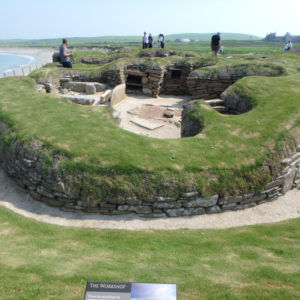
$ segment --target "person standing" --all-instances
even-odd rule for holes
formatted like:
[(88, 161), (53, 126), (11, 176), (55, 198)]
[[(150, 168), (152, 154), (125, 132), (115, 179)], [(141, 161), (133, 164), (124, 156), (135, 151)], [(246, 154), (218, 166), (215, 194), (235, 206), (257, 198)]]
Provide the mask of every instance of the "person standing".
[(149, 48), (153, 48), (153, 38), (151, 33), (149, 33), (148, 40), (148, 46)]
[(62, 41), (62, 45), (60, 47), (60, 60), (64, 68), (72, 68), (72, 65), (70, 57), (74, 54), (66, 47), (68, 46), (68, 42), (67, 39), (63, 39)]
[(224, 48), (222, 44), (220, 44), (220, 48), (219, 53), (223, 55), (224, 53)]
[(217, 57), (219, 49), (220, 49), (221, 41), (220, 34), (218, 31), (218, 33), (212, 36), (211, 41), (212, 56), (215, 57)]
[(148, 39), (147, 34), (148, 33), (144, 32), (143, 41), (143, 49), (147, 49), (148, 47)]
[(159, 50), (161, 47), (161, 38), (159, 34), (158, 38), (157, 43)]
[(162, 34), (160, 34), (158, 38), (158, 47), (162, 49), (164, 49), (165, 44), (164, 41), (164, 35)]

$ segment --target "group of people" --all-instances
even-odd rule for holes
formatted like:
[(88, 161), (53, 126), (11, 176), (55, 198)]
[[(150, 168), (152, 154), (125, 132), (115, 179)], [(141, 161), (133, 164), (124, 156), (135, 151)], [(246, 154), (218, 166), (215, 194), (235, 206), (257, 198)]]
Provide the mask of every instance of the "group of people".
[[(72, 65), (71, 58), (73, 54), (72, 53), (67, 47), (68, 43), (67, 39), (63, 39), (63, 43), (60, 47), (60, 60), (64, 68), (72, 68)], [(211, 45), (212, 55), (213, 57), (217, 57), (218, 53), (223, 54), (224, 54), (223, 46), (221, 42), (221, 39), (219, 31), (218, 33), (212, 36), (211, 41)], [(142, 41), (142, 45), (143, 49), (152, 48), (153, 48), (153, 38), (151, 33), (150, 32), (148, 36), (146, 32), (144, 32), (143, 40)], [(157, 44), (158, 42), (158, 48), (164, 49), (165, 44), (164, 40), (164, 36), (163, 34), (159, 34)], [(291, 51), (291, 50), (293, 46), (291, 42), (292, 41), (287, 41), (284, 47), (284, 51)]]
[[(153, 48), (153, 38), (151, 33), (150, 32), (148, 36), (146, 32), (144, 32), (144, 35), (142, 41), (142, 48), (144, 49), (151, 48), (149, 49)], [(163, 34), (159, 34), (157, 42), (158, 46), (158, 48), (164, 49), (165, 44), (164, 40), (164, 36)]]
[(291, 42), (292, 41), (288, 41), (288, 43), (287, 41), (284, 47), (284, 51), (291, 51), (291, 50), (293, 46)]

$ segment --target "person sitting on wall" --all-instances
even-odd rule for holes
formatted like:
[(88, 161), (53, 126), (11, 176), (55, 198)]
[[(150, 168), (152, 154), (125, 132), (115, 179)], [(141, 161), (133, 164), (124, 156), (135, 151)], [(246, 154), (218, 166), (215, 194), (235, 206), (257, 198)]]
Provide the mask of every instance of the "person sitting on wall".
[(148, 33), (144, 32), (143, 41), (142, 39), (143, 49), (147, 49), (148, 47), (148, 39), (147, 34)]
[(74, 54), (67, 48), (68, 43), (67, 39), (63, 39), (62, 44), (60, 47), (60, 60), (64, 68), (72, 68), (72, 65), (70, 57)]
[(289, 49), (288, 42), (286, 42), (284, 47), (284, 51), (289, 51)]
[(291, 51), (293, 46), (291, 41), (288, 41), (288, 51)]
[(290, 41), (286, 42), (286, 43), (284, 47), (284, 51), (291, 51), (293, 45), (292, 45), (291, 41)]
[(217, 57), (218, 52), (220, 48), (221, 42), (220, 35), (219, 31), (217, 34), (212, 36), (211, 41), (212, 56), (215, 57)]

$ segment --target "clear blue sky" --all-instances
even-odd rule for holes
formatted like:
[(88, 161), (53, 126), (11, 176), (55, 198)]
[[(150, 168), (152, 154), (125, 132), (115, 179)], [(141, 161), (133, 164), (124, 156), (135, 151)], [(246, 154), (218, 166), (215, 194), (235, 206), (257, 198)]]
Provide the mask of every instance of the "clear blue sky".
[(166, 34), (194, 32), (201, 33), (207, 33), (219, 31), (223, 32), (242, 33), (264, 36), (271, 31), (281, 35), (290, 32), (294, 34), (300, 34), (300, 0), (294, 0), (210, 0), (151, 0), (147, 1), (143, 0), (51, 0), (47, 1), (37, 0), (1, 0), (0, 21), (0, 39), (11, 39), (20, 38), (33, 39), (62, 37), (118, 35), (141, 35), (143, 31), (151, 32), (155, 34), (162, 32)]

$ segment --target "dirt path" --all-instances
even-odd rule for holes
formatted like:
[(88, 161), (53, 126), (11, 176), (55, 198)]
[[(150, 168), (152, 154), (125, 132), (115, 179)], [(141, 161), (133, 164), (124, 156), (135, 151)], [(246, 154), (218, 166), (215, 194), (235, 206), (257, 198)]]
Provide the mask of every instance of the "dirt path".
[(58, 209), (49, 207), (42, 203), (33, 200), (24, 190), (20, 188), (6, 176), (2, 169), (0, 169), (0, 205), (5, 207), (23, 216), (47, 223), (63, 226), (114, 229), (139, 230), (154, 229), (179, 229), (183, 228), (192, 229), (215, 229), (226, 228), (265, 223), (272, 223), (300, 217), (300, 191), (294, 190), (274, 202), (263, 204), (246, 210), (234, 212), (229, 212), (220, 214), (181, 218), (161, 219), (143, 219), (132, 216), (128, 216), (124, 218), (117, 217), (101, 216), (94, 214), (88, 214), (77, 212), (64, 212)]

